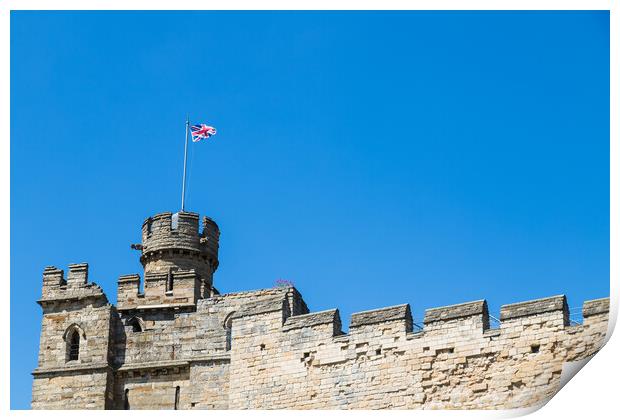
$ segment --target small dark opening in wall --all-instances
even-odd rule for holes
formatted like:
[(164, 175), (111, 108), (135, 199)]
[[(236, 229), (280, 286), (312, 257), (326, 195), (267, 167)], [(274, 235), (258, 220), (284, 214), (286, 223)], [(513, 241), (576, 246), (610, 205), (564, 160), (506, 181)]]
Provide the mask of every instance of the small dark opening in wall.
[(265, 350), (265, 344), (260, 344), (260, 349), (261, 351)]
[(129, 389), (125, 389), (124, 398), (124, 410), (128, 410), (130, 409), (129, 398)]
[(175, 390), (175, 397), (174, 406), (174, 410), (178, 410), (179, 405), (180, 393), (180, 386), (177, 386)]
[(173, 291), (174, 285), (174, 275), (171, 268), (169, 268), (166, 285), (166, 292), (170, 292)]
[(531, 352), (534, 353), (538, 353), (540, 349), (540, 345), (538, 344), (534, 344), (536, 345), (531, 345)]
[(423, 351), (429, 351), (430, 349), (430, 347), (423, 347)]
[(376, 349), (376, 355), (381, 355), (381, 349), (379, 348), (380, 349)]
[(132, 317), (128, 322), (128, 324), (132, 327), (132, 331), (138, 333), (136, 332), (141, 332), (143, 331), (142, 326), (140, 322), (136, 317)]
[(79, 352), (80, 342), (79, 332), (76, 330), (74, 331), (73, 331), (70, 337), (69, 350), (68, 359), (69, 361), (78, 360), (79, 356)]
[(309, 352), (305, 352), (307, 353), (304, 353), (303, 357), (306, 358), (310, 357), (310, 353)]

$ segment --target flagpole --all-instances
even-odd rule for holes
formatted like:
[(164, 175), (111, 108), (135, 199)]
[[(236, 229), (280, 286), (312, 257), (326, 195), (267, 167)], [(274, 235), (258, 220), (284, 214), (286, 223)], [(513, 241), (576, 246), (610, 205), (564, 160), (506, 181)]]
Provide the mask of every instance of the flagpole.
[(185, 210), (184, 206), (185, 204), (185, 195), (186, 177), (186, 173), (187, 151), (188, 144), (189, 124), (189, 114), (186, 119), (185, 136), (184, 156), (183, 175), (182, 195), (181, 206), (181, 211)]

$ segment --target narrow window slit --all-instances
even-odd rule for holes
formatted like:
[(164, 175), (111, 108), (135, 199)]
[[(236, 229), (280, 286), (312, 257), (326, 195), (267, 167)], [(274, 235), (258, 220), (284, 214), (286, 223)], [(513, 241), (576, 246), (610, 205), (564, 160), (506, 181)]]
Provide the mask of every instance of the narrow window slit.
[(174, 409), (177, 410), (178, 410), (179, 406), (180, 392), (180, 386), (177, 386), (175, 390), (175, 394)]

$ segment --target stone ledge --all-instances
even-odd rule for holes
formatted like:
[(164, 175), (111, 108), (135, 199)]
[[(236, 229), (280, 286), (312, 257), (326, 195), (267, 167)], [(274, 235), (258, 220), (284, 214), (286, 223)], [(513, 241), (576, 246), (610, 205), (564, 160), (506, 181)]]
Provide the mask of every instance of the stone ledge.
[(87, 364), (81, 364), (69, 365), (61, 367), (45, 368), (36, 368), (32, 373), (33, 376), (58, 373), (69, 373), (83, 371), (96, 371), (101, 370), (112, 369), (108, 363), (89, 363)]
[(454, 305), (432, 308), (425, 311), (425, 316), (424, 323), (427, 324), (439, 321), (445, 321), (453, 319), (462, 318), (479, 315), (488, 316), (488, 309), (486, 300), (478, 300)]
[(563, 311), (567, 313), (568, 309), (565, 295), (559, 295), (551, 297), (533, 300), (500, 306), (500, 320), (502, 321), (515, 318), (528, 316), (543, 313), (555, 311)]
[(169, 304), (162, 304), (144, 305), (117, 307), (117, 311), (141, 311), (150, 310), (165, 309), (172, 310), (176, 309), (195, 308), (197, 304), (191, 303), (171, 303)]
[(412, 321), (410, 308), (409, 304), (403, 304), (389, 307), (366, 311), (358, 312), (351, 315), (351, 319), (350, 328), (354, 328), (360, 326), (390, 321), (405, 320), (411, 323)]
[(195, 357), (188, 359), (169, 360), (138, 363), (125, 364), (116, 369), (116, 371), (121, 372), (136, 370), (144, 370), (168, 368), (183, 367), (188, 367), (190, 364), (200, 362), (223, 361), (230, 361), (230, 354), (216, 354), (214, 355), (199, 357)]
[(288, 331), (317, 325), (334, 323), (340, 325), (340, 318), (338, 309), (332, 309), (323, 311), (288, 317), (282, 328), (283, 331)]
[(139, 363), (125, 364), (119, 367), (116, 371), (120, 372), (136, 370), (144, 370), (165, 368), (184, 367), (189, 366), (189, 360), (180, 359), (182, 360), (177, 360), (159, 361)]
[(609, 312), (610, 298), (602, 298), (600, 299), (586, 301), (583, 303), (582, 314), (584, 318), (590, 316)]

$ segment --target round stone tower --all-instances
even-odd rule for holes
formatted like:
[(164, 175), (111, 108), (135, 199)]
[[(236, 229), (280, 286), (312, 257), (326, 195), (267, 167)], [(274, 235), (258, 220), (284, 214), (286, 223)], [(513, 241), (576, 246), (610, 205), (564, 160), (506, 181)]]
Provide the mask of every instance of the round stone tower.
[(212, 290), (213, 274), (218, 266), (219, 228), (213, 220), (205, 216), (202, 220), (202, 231), (199, 225), (199, 214), (190, 212), (183, 212), (175, 213), (165, 212), (147, 218), (142, 225), (142, 254), (140, 260), (145, 270), (145, 278), (152, 274), (166, 274), (180, 272), (194, 271), (201, 278), (204, 294), (206, 295)]

